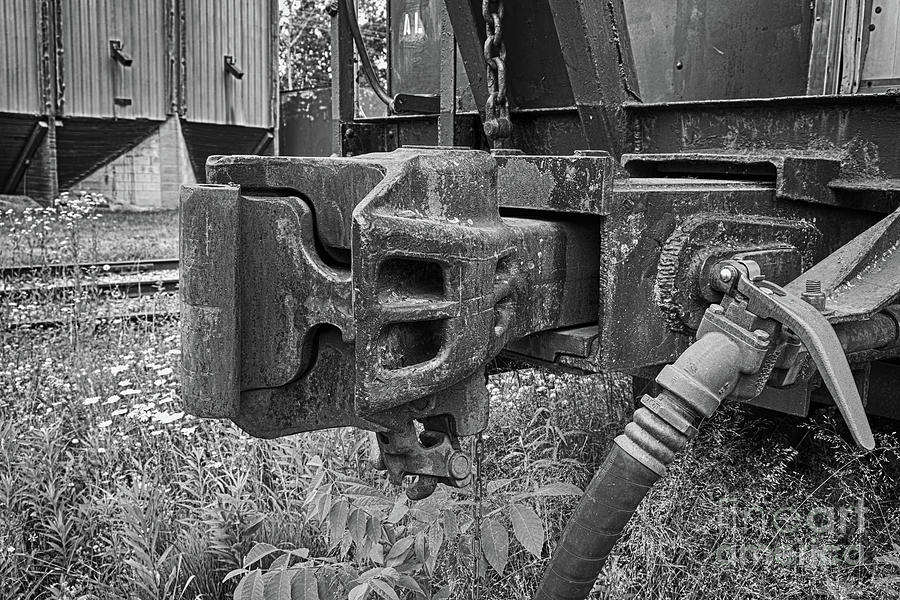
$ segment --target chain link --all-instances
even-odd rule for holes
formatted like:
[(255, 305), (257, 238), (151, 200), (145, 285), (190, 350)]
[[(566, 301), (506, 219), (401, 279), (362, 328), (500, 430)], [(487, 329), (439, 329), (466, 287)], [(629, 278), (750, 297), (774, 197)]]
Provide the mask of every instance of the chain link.
[(487, 67), (488, 89), (489, 94), (485, 107), (485, 115), (484, 130), (487, 137), (493, 141), (508, 138), (511, 134), (507, 93), (506, 61), (507, 51), (502, 35), (502, 22), (504, 14), (504, 0), (482, 0), (482, 15), (485, 21), (486, 33), (486, 38), (484, 46), (484, 56)]
[(481, 545), (482, 499), (482, 455), (483, 447), (482, 434), (479, 432), (476, 437), (474, 445), (474, 459), (475, 467), (474, 490), (474, 505), (473, 503), (474, 519), (473, 551), (474, 565), (473, 569), (474, 589), (474, 596), (475, 600), (481, 600), (481, 581), (482, 563), (483, 557)]

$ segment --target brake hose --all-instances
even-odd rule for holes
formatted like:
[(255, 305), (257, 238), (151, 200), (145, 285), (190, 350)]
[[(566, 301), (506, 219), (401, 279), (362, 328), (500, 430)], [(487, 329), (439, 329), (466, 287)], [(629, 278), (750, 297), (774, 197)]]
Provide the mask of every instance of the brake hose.
[(726, 396), (732, 392), (742, 374), (757, 370), (768, 343), (768, 334), (763, 331), (751, 333), (749, 346), (745, 340), (741, 343), (718, 331), (711, 331), (697, 340), (671, 365), (666, 366), (655, 380), (664, 390), (655, 397), (644, 395), (641, 406), (634, 414), (633, 420), (615, 440), (607, 457), (591, 481), (567, 526), (545, 572), (534, 600), (582, 600), (588, 596), (609, 555), (638, 506), (655, 482), (665, 475), (667, 466), (696, 434), (695, 423), (711, 415)]
[(357, 51), (364, 74), (368, 82), (378, 98), (391, 109), (393, 100), (381, 84), (376, 74), (370, 58), (366, 49), (358, 21), (356, 12), (351, 0), (341, 0), (348, 16), (348, 24), (357, 49)]

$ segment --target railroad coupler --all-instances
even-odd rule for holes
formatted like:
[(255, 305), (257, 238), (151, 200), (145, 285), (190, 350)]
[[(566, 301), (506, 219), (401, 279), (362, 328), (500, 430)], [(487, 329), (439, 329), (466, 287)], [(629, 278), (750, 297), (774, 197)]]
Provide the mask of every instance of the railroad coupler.
[[(181, 219), (184, 397), (186, 408), (198, 416), (228, 418), (254, 436), (271, 437), (350, 424), (377, 432), (381, 464), (398, 481), (406, 474), (424, 477), (412, 494), (422, 496), (436, 482), (465, 486), (469, 478), (468, 457), (461, 453), (458, 437), (477, 433), (486, 426), (488, 407), (483, 368), (508, 342), (540, 331), (597, 323), (600, 232), (590, 221), (502, 218), (498, 206), (498, 163), (489, 153), (467, 150), (406, 148), (385, 154), (323, 159), (231, 157), (212, 158), (208, 167), (215, 181), (240, 181), (242, 185), (199, 185), (183, 189)], [(414, 420), (425, 426), (418, 434)]]

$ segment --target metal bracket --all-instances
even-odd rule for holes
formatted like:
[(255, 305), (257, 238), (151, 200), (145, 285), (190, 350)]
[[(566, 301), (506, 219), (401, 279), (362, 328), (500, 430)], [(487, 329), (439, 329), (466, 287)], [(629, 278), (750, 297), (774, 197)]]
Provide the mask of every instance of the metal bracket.
[(224, 55), (224, 65), (226, 73), (232, 76), (236, 79), (240, 80), (244, 77), (244, 72), (238, 67), (234, 58), (232, 55)]
[(123, 43), (119, 40), (109, 40), (109, 43), (111, 58), (120, 64), (125, 67), (132, 67), (133, 60), (129, 55), (125, 53)]

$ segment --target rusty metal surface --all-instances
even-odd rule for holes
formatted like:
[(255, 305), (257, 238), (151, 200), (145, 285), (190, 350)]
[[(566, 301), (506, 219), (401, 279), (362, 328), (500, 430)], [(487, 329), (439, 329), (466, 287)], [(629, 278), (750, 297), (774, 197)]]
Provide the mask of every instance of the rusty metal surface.
[(526, 156), (520, 152), (506, 153), (500, 152), (493, 153), (498, 166), (498, 202), (503, 207), (529, 208), (556, 211), (564, 213), (581, 213), (604, 215), (607, 209), (604, 203), (610, 200), (615, 166), (613, 159), (607, 154), (592, 156)]
[[(663, 177), (632, 177), (613, 182), (613, 160), (605, 153), (558, 157), (448, 149), (408, 148), (353, 158), (215, 157), (207, 165), (211, 182), (240, 182), (240, 221), (239, 228), (240, 278), (232, 294), (239, 298), (240, 406), (231, 417), (249, 431), (266, 436), (347, 423), (400, 432), (408, 420), (445, 412), (473, 433), (483, 426), (481, 373), (484, 364), (506, 347), (517, 356), (583, 370), (636, 370), (670, 361), (687, 346), (708, 299), (697, 283), (715, 261), (736, 256), (754, 257), (772, 268), (778, 281), (790, 280), (873, 223), (874, 214), (780, 197), (775, 172), (768, 181)], [(731, 166), (739, 171), (757, 163), (775, 170), (773, 163), (738, 159)], [(413, 402), (429, 398), (424, 409), (411, 408)], [(328, 372), (346, 374), (336, 381)]]
[(692, 153), (672, 154), (630, 154), (622, 157), (622, 165), (630, 175), (643, 177), (676, 176), (697, 176), (709, 178), (715, 177), (762, 181), (769, 181), (775, 184), (776, 198), (838, 205), (838, 199), (832, 194), (828, 184), (840, 177), (841, 163), (838, 156), (830, 157), (826, 155), (795, 155), (784, 153), (775, 155)]
[(796, 153), (798, 149), (842, 160), (843, 176), (900, 178), (900, 146), (896, 142), (896, 133), (900, 127), (900, 118), (895, 95), (860, 95), (801, 97), (646, 104), (628, 103), (625, 107), (636, 133), (631, 151), (645, 153), (706, 152), (713, 150), (735, 154), (769, 154)]
[[(484, 426), (486, 403), (481, 367), (510, 341), (538, 331), (595, 323), (599, 297), (600, 226), (590, 219), (543, 220), (499, 215), (496, 160), (479, 151), (408, 148), (385, 154), (336, 159), (222, 157), (209, 160), (208, 175), (211, 182), (241, 181), (243, 187), (190, 187), (183, 196), (182, 251), (186, 256), (206, 256), (203, 260), (186, 258), (186, 329), (188, 389), (201, 390), (210, 383), (205, 373), (226, 365), (192, 373), (196, 365), (211, 361), (208, 347), (237, 348), (239, 379), (229, 385), (229, 393), (195, 399), (186, 392), (186, 405), (203, 415), (227, 416), (253, 434), (266, 437), (345, 424), (401, 431), (409, 419), (450, 413), (459, 432), (474, 433)], [(609, 169), (610, 157), (579, 157), (581, 168), (600, 174)], [(231, 240), (227, 246), (205, 249), (210, 231)], [(237, 270), (223, 282), (217, 271), (236, 260)], [(239, 387), (237, 404), (217, 405), (217, 397), (228, 398)], [(208, 263), (215, 254), (227, 259), (214, 268)], [(222, 194), (222, 210), (212, 209), (215, 195)], [(410, 402), (425, 400), (425, 410), (411, 407)], [(203, 303), (204, 292), (210, 294), (210, 311)]]
[(589, 149), (609, 151), (617, 157), (624, 152), (629, 134), (622, 104), (627, 100), (640, 100), (622, 0), (599, 2), (580, 0), (549, 0), (548, 2), (559, 38), (558, 46), (562, 53), (564, 67)]
[(900, 209), (898, 209), (815, 265), (794, 282), (785, 288), (798, 294), (808, 279), (819, 282), (826, 297), (826, 311), (832, 323), (868, 317), (893, 302), (898, 294), (898, 283), (900, 276)]
[(766, 224), (782, 219), (803, 230), (818, 229), (818, 235), (804, 235), (790, 242), (809, 255), (807, 265), (820, 260), (875, 222), (875, 214), (818, 204), (778, 200), (774, 184), (710, 179), (684, 179), (676, 178), (634, 178), (617, 180), (614, 184), (609, 214), (604, 221), (601, 279), (600, 343), (593, 361), (565, 360), (571, 366), (583, 366), (589, 370), (630, 370), (673, 361), (690, 344), (690, 336), (676, 332), (666, 325), (665, 312), (659, 309), (660, 289), (658, 278), (669, 262), (663, 250), (673, 245), (685, 227), (705, 214), (713, 221), (726, 213), (733, 221), (758, 224), (745, 230), (747, 237), (742, 241), (743, 229), (737, 226), (720, 231), (712, 227), (708, 241), (699, 240), (696, 249), (720, 247), (745, 248), (761, 244), (782, 243), (790, 227), (765, 228)]

